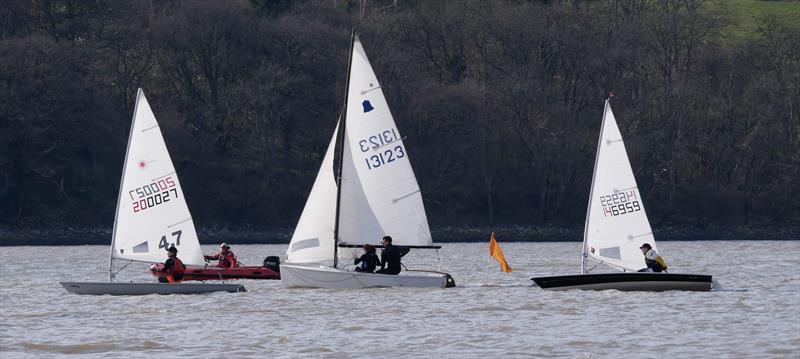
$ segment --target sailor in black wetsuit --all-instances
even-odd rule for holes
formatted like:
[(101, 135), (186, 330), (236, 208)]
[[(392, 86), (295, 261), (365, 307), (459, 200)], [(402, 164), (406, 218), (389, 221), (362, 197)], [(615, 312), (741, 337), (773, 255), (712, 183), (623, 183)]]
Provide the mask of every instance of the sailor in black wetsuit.
[(355, 272), (361, 272), (374, 273), (376, 267), (380, 264), (380, 260), (376, 253), (375, 247), (366, 243), (363, 247), (365, 253), (361, 257), (354, 259), (354, 264), (359, 266), (355, 268)]
[(376, 273), (397, 275), (401, 270), (401, 258), (409, 252), (410, 248), (402, 248), (392, 245), (392, 239), (389, 235), (382, 238), (384, 248), (381, 254), (381, 269), (376, 272)]

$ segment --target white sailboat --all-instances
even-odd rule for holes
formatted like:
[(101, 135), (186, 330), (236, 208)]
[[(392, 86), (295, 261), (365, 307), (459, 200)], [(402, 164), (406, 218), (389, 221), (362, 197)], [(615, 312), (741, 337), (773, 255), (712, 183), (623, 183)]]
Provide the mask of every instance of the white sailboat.
[[(393, 237), (393, 245), (415, 248), (441, 248), (433, 244), (419, 188), (404, 145), (379, 84), (360, 41), (353, 29), (344, 110), (344, 116), (337, 125), (305, 207), (286, 253), (285, 263), (281, 265), (281, 282), (287, 287), (340, 288), (399, 287), (446, 287), (455, 285), (448, 273), (433, 271), (405, 271), (398, 275), (363, 273), (344, 269), (339, 260), (343, 247), (353, 248), (376, 243), (385, 235)], [(338, 136), (341, 144), (337, 171), (333, 168)], [(336, 173), (340, 174), (337, 186)]]
[[(581, 289), (654, 290), (693, 290), (697, 291), (710, 290), (712, 285), (712, 277), (705, 275), (636, 272), (646, 267), (644, 257), (639, 247), (648, 242), (655, 251), (656, 244), (617, 123), (608, 100), (606, 100), (586, 218), (580, 275), (531, 278), (542, 288), (552, 290)], [(595, 267), (600, 263), (623, 272), (609, 273), (588, 273)], [(590, 264), (594, 264), (593, 268), (586, 268)]]
[(130, 261), (156, 263), (166, 261), (166, 249), (174, 245), (179, 251), (179, 258), (187, 265), (203, 265), (204, 261), (196, 231), (176, 173), (156, 119), (141, 89), (139, 88), (134, 112), (120, 187), (109, 259), (108, 282), (60, 282), (70, 293), (83, 294), (139, 295), (148, 294), (190, 294), (220, 291), (235, 292), (245, 290), (243, 286), (236, 284), (201, 284), (133, 283), (115, 282), (114, 261)]

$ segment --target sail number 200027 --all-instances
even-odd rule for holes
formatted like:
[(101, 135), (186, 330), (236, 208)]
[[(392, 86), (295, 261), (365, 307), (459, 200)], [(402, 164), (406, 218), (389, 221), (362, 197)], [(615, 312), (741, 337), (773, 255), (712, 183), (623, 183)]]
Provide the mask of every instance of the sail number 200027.
[(171, 198), (178, 198), (177, 190), (175, 182), (170, 175), (168, 176), (149, 184), (139, 187), (129, 191), (129, 195), (132, 201), (132, 206), (133, 212), (138, 212), (158, 205), (164, 203), (169, 202)]
[(358, 146), (363, 154), (371, 150), (375, 153), (364, 158), (366, 165), (369, 170), (383, 166), (402, 158), (406, 156), (404, 149), (396, 130), (392, 128), (367, 137), (358, 141)]

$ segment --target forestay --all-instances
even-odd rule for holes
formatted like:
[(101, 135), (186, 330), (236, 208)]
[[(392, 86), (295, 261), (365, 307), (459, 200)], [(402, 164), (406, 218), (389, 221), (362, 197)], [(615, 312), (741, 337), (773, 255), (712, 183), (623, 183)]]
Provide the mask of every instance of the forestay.
[(584, 236), (584, 253), (587, 257), (626, 271), (635, 271), (645, 267), (644, 257), (639, 248), (643, 243), (650, 243), (655, 250), (656, 246), (652, 232), (617, 123), (607, 99), (605, 106), (603, 121), (598, 146)]
[(432, 240), (419, 188), (400, 134), (394, 121), (380, 86), (358, 37), (354, 40), (349, 89), (344, 153), (343, 158), (340, 221), (340, 242), (350, 244), (377, 244), (384, 235), (391, 235), (395, 245), (430, 245)]
[(305, 206), (292, 237), (285, 260), (291, 263), (319, 263), (332, 265), (334, 253), (334, 237), (333, 239), (337, 190), (334, 172), (334, 160), (335, 146), (338, 130), (338, 123), (326, 152), (321, 166)]
[(193, 222), (182, 191), (180, 183), (155, 117), (141, 89), (139, 89), (128, 144), (118, 200), (111, 249), (112, 258), (148, 262), (163, 262), (166, 258), (166, 249), (172, 245), (178, 248), (180, 257), (184, 263), (191, 265), (202, 265), (204, 261)]

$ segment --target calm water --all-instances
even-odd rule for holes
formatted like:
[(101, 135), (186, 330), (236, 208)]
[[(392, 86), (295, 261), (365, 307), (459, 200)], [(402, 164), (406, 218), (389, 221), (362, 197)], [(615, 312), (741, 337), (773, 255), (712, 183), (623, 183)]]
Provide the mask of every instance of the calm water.
[[(243, 281), (249, 292), (183, 296), (110, 297), (69, 295), (57, 281), (104, 281), (109, 248), (100, 246), (54, 247), (0, 247), (2, 271), (0, 277), (0, 358), (76, 356), (83, 358), (127, 357), (134, 358), (169, 357), (309, 357), (332, 358), (365, 357), (528, 357), (591, 358), (643, 357), (693, 358), (712, 357), (751, 358), (800, 358), (800, 275), (797, 270), (800, 242), (666, 242), (658, 245), (674, 272), (708, 273), (714, 275), (726, 290), (703, 293), (684, 292), (640, 293), (578, 291), (547, 292), (531, 286), (530, 275), (576, 274), (580, 243), (501, 243), (514, 272), (510, 274), (501, 273), (492, 261), (487, 283), (487, 244), (444, 244), (441, 266), (453, 275), (459, 287), (452, 289), (422, 290), (408, 289), (334, 290), (284, 289), (278, 281)], [(285, 245), (236, 245), (232, 247), (246, 264), (259, 264), (265, 255), (284, 253)], [(144, 265), (130, 265), (120, 276), (123, 280), (152, 281)], [(431, 255), (412, 260), (432, 264)]]

